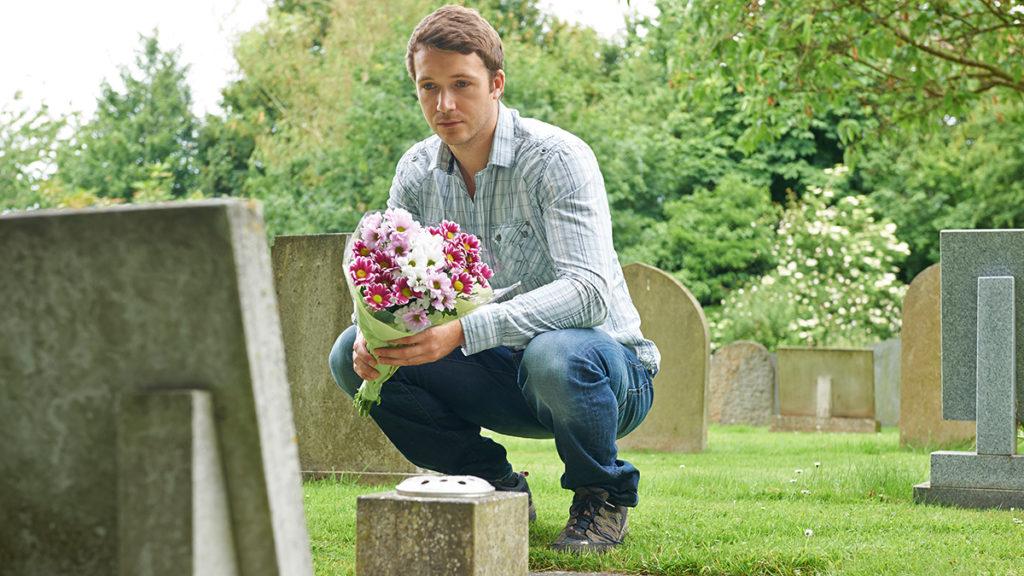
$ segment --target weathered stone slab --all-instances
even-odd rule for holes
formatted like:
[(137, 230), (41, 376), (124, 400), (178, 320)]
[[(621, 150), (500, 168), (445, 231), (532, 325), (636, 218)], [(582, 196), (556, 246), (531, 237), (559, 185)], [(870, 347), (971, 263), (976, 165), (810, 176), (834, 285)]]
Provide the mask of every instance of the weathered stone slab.
[(654, 382), (655, 400), (651, 411), (641, 425), (618, 443), (620, 448), (634, 448), (697, 453), (705, 448), (707, 435), (707, 407), (710, 357), (710, 343), (707, 324), (702, 308), (689, 291), (673, 277), (651, 266), (636, 263), (625, 266), (623, 270), (631, 297), (640, 315), (644, 335), (656, 343), (661, 353), (662, 363)]
[(711, 357), (709, 415), (710, 421), (725, 424), (745, 424), (761, 426), (770, 424), (773, 411), (775, 380), (775, 370), (770, 353), (759, 343), (747, 341), (737, 341), (722, 347)]
[(975, 425), (971, 422), (943, 420), (942, 414), (940, 276), (940, 264), (935, 264), (918, 274), (910, 285), (903, 302), (903, 314), (901, 334), (900, 397), (900, 445), (905, 446), (932, 446), (971, 440), (975, 434)]
[(874, 354), (875, 410), (875, 418), (883, 426), (895, 426), (899, 424), (900, 408), (900, 376), (901, 344), (900, 339), (892, 339), (871, 346)]
[(0, 468), (0, 553), (5, 571), (23, 576), (66, 574), (106, 576), (117, 573), (121, 541), (118, 420), (118, 399), (143, 391), (194, 389), (207, 391), (211, 398), (238, 571), (244, 575), (309, 575), (312, 570), (282, 344), (265, 235), (257, 204), (221, 200), (150, 206), (35, 212), (0, 216), (0, 295), (0, 435), (4, 440)]
[(1016, 455), (1017, 440), (1016, 429), (1015, 375), (1014, 277), (983, 277), (978, 279), (977, 386), (977, 441), (976, 450), (978, 454)]
[(193, 390), (144, 392), (122, 395), (117, 410), (119, 517), (119, 574), (183, 574), (217, 576), (233, 576), (238, 574), (224, 477), (217, 442), (212, 400), (209, 392)]
[(359, 416), (350, 398), (337, 387), (329, 370), (327, 358), (335, 339), (351, 323), (352, 301), (345, 280), (342, 264), (347, 233), (276, 237), (272, 252), (274, 276), (281, 321), (296, 430), (298, 435), (300, 464), (304, 475), (309, 478), (344, 475), (362, 482), (377, 484), (393, 484), (418, 471), (391, 443), (372, 419)]
[(846, 433), (872, 433), (880, 430), (880, 423), (874, 419), (852, 418), (818, 417), (814, 416), (791, 416), (775, 415), (772, 420), (771, 431), (804, 431)]
[(405, 576), (412, 573), (423, 576), (526, 576), (528, 567), (528, 500), (525, 493), (496, 492), (483, 497), (425, 497), (407, 496), (392, 492), (360, 496), (357, 500), (356, 571), (357, 576)]
[(786, 416), (818, 416), (818, 383), (827, 377), (831, 386), (829, 416), (834, 417), (863, 418), (874, 419), (874, 383), (873, 352), (869, 349), (847, 348), (815, 348), (782, 346), (778, 350), (778, 381), (780, 400), (780, 414)]
[[(978, 321), (977, 307), (978, 287), (977, 278), (988, 276), (1013, 276), (1019, 286), (1024, 284), (1024, 230), (943, 230), (940, 235), (940, 246), (942, 265), (942, 343), (943, 416), (950, 420), (976, 420), (977, 333)], [(1017, 333), (1024, 333), (1024, 290), (1018, 289), (1014, 299), (1016, 304), (1013, 320)], [(1015, 347), (1015, 377), (1017, 382), (1024, 382), (1024, 338), (1019, 338)], [(1024, 413), (1024, 395), (1018, 390), (1016, 396), (1018, 418)]]

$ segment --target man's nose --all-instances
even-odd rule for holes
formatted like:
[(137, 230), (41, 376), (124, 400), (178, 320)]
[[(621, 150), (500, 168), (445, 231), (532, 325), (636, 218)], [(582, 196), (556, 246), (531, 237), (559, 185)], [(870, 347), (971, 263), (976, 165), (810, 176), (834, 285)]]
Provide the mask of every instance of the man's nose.
[(440, 90), (438, 95), (437, 108), (437, 112), (445, 113), (455, 108), (454, 98), (450, 91)]

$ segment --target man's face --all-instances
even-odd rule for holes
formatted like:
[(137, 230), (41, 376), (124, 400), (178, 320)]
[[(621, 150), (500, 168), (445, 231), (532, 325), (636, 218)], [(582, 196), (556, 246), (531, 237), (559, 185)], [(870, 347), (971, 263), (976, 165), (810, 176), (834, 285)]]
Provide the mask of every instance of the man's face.
[(439, 50), (422, 46), (414, 53), (414, 61), (418, 99), (425, 118), (432, 129), (452, 149), (465, 149), (480, 145), (489, 147), (490, 130), (496, 121), (498, 109), (497, 102), (504, 88), (504, 74), (500, 69), (492, 79), (482, 59), (475, 53), (466, 55), (455, 52)]

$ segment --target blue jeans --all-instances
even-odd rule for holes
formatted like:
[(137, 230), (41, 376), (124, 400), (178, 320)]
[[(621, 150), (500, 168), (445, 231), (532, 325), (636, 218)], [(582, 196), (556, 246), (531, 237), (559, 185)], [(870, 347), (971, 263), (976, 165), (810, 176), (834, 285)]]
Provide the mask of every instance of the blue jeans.
[[(481, 427), (506, 435), (536, 438), (553, 438), (565, 470), (561, 478), (562, 488), (598, 487), (608, 491), (611, 504), (636, 506), (639, 471), (630, 463), (617, 458), (616, 440), (633, 430), (644, 420), (653, 400), (652, 376), (630, 349), (596, 329), (565, 329), (538, 334), (522, 352), (502, 346), (467, 356), (459, 349), (434, 363), (400, 368), (382, 387), (380, 404), (371, 408), (370, 415), (401, 453), (417, 466), (447, 474), (468, 474), (491, 480), (504, 477), (512, 471), (504, 447), (480, 434)], [(352, 352), (357, 330), (354, 326), (344, 331), (335, 342), (328, 362), (339, 387), (352, 397), (363, 380), (353, 371)]]

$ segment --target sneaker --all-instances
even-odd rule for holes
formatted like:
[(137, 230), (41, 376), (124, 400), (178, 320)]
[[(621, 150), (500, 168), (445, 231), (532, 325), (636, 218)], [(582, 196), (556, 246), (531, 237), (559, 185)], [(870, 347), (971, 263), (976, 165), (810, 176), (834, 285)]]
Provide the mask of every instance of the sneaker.
[(524, 471), (522, 472), (513, 472), (510, 476), (500, 480), (490, 481), (497, 491), (520, 492), (525, 492), (528, 496), (528, 518), (531, 523), (536, 520), (536, 511), (532, 499), (532, 495), (526, 479), (528, 472)]
[(617, 506), (607, 502), (608, 492), (594, 488), (582, 488), (576, 490), (567, 524), (556, 540), (550, 546), (552, 550), (576, 552), (592, 551), (598, 553), (603, 553), (622, 543), (627, 533), (627, 507)]

